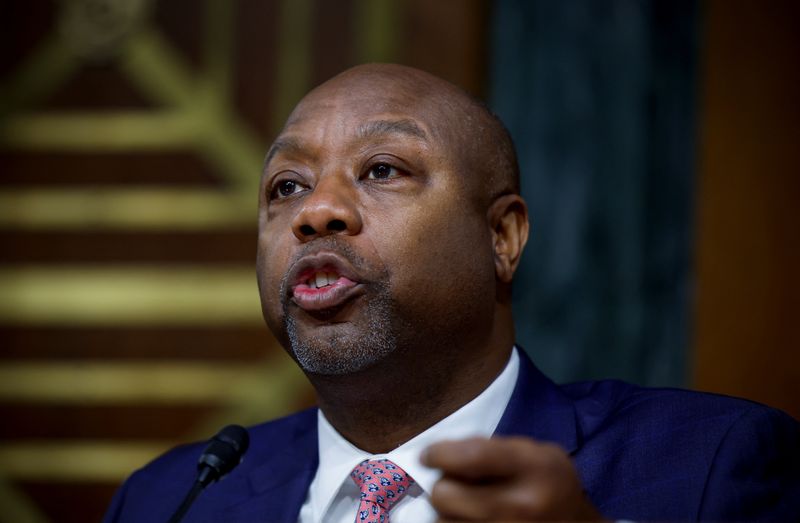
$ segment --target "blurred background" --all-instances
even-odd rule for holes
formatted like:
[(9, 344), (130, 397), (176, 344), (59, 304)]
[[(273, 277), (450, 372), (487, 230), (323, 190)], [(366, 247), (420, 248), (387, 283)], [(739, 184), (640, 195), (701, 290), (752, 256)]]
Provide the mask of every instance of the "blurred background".
[(0, 522), (98, 521), (121, 479), (159, 453), (181, 441), (207, 438), (226, 422), (253, 424), (314, 404), (313, 392), (262, 324), (254, 274), (257, 181), (266, 149), (293, 106), (308, 89), (353, 64), (372, 61), (400, 62), (430, 71), (487, 100), (510, 128), (520, 153), (524, 192), (531, 208), (532, 236), (515, 289), (519, 341), (545, 371), (559, 381), (611, 376), (653, 386), (681, 386), (747, 397), (800, 416), (800, 179), (797, 166), (800, 141), (800, 4), (794, 1), (490, 0), (34, 0), (4, 3), (0, 26), (0, 427)]

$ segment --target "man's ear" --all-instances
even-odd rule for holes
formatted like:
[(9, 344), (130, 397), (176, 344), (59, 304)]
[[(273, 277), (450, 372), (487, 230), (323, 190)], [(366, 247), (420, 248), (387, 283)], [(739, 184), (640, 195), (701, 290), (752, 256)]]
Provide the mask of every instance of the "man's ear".
[(500, 281), (507, 283), (511, 282), (515, 271), (519, 263), (521, 255), (528, 238), (529, 226), (527, 210), (527, 205), (519, 194), (508, 194), (498, 197), (490, 206), (488, 212), (488, 218), (492, 233), (494, 253), (496, 276)]

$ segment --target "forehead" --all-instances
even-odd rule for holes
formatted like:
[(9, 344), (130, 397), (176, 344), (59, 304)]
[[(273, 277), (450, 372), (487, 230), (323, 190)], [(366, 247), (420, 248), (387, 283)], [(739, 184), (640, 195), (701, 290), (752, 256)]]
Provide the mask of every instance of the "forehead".
[(402, 137), (432, 146), (451, 146), (452, 119), (432, 103), (432, 99), (393, 85), (383, 86), (367, 83), (340, 87), (335, 86), (314, 91), (300, 103), (289, 118), (286, 125), (270, 150), (266, 163), (284, 148), (305, 147), (314, 145), (343, 146), (355, 141), (363, 142), (387, 136)]

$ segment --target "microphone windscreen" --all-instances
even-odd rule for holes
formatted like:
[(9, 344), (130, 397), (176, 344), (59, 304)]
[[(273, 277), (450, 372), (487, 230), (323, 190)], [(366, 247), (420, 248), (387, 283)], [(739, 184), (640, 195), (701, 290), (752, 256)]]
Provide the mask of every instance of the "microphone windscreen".
[(239, 464), (243, 455), (247, 451), (249, 444), (249, 436), (247, 430), (238, 425), (228, 425), (219, 431), (210, 441), (199, 460), (198, 467), (201, 471), (207, 466), (214, 471), (212, 481), (218, 479), (226, 474)]

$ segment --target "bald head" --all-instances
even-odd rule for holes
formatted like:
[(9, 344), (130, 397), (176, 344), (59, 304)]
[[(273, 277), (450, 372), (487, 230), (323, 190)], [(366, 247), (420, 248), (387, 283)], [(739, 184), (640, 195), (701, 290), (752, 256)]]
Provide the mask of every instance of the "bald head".
[(453, 84), (420, 70), (396, 64), (365, 64), (348, 69), (312, 90), (298, 105), (287, 121), (287, 128), (306, 115), (308, 106), (335, 106), (339, 99), (356, 96), (361, 103), (378, 111), (402, 108), (427, 114), (436, 123), (429, 131), (448, 142), (457, 158), (479, 205), (484, 206), (503, 194), (518, 194), (520, 190), (519, 171), (515, 150), (510, 135), (502, 123), (487, 107), (484, 103)]

